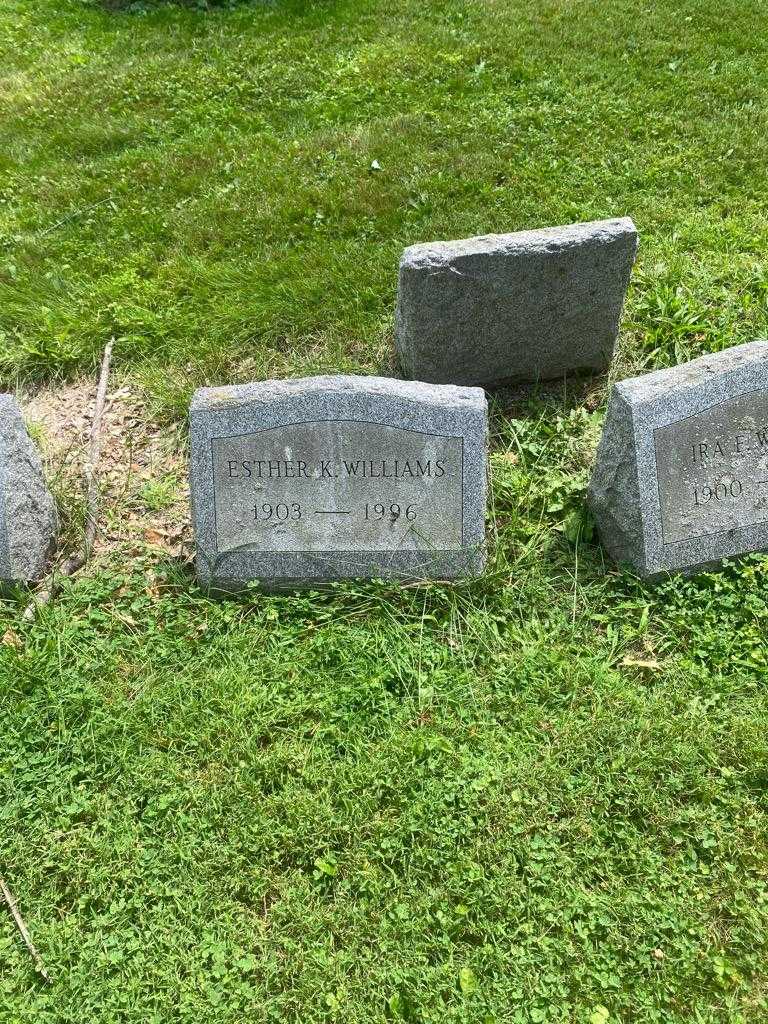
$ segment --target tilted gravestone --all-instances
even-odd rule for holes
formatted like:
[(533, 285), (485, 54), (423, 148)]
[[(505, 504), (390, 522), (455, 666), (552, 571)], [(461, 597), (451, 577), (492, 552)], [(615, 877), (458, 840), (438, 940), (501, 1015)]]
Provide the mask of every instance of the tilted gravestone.
[(442, 578), (481, 573), (484, 564), (487, 404), (482, 389), (432, 385), (373, 377), (327, 376), (197, 390), (191, 405), (191, 486), (198, 575), (204, 586), (233, 591), (253, 579), (274, 587), (358, 577)]
[(57, 529), (57, 515), (54, 501), (46, 485), (38, 453), (27, 433), (21, 410), (13, 396), (0, 393), (0, 583), (28, 583), (43, 577), (54, 543)]
[(612, 359), (624, 299), (637, 248), (637, 231), (629, 217), (454, 241), (417, 244), (405, 249), (400, 265), (396, 319), (396, 343), (399, 360), (407, 376), (424, 381), (470, 385), (530, 382), (606, 371)]
[(760, 340), (621, 382), (613, 388), (588, 497), (604, 547), (617, 562), (630, 564), (643, 577), (678, 571), (690, 572), (731, 556), (768, 549), (768, 341)]

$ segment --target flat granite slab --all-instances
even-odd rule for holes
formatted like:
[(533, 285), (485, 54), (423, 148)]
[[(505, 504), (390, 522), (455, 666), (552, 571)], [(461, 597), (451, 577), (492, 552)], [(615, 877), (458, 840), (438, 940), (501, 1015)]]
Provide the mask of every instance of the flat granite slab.
[(768, 340), (757, 340), (674, 367), (623, 381), (613, 387), (588, 497), (604, 547), (615, 561), (628, 564), (641, 575), (650, 577), (673, 572), (693, 573), (725, 558), (768, 549)]
[(45, 573), (48, 560), (54, 546), (58, 523), (55, 504), (45, 481), (38, 451), (28, 435), (20, 407), (11, 394), (0, 394), (0, 583), (29, 583), (40, 579)]
[(190, 409), (191, 447), (190, 475), (198, 577), (205, 587), (235, 591), (254, 579), (271, 588), (359, 577), (448, 578), (481, 573), (485, 559), (487, 404), (482, 389), (432, 385), (374, 377), (322, 376), (197, 390)]
[(400, 264), (396, 318), (396, 344), (399, 360), (407, 376), (424, 381), (470, 385), (514, 384), (605, 372), (612, 359), (626, 290), (638, 243), (637, 230), (629, 217), (457, 240), (422, 243), (405, 248)]

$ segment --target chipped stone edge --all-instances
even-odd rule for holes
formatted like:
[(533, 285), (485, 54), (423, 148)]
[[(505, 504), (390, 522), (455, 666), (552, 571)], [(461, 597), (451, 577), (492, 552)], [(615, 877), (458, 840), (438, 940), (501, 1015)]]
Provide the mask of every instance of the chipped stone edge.
[(638, 231), (631, 217), (620, 217), (524, 230), (506, 233), (491, 233), (454, 240), (440, 240), (413, 243), (405, 248), (400, 259), (400, 269), (422, 269), (432, 267), (440, 268), (460, 257), (493, 253), (516, 254), (531, 253), (544, 254), (564, 251), (586, 244), (603, 240), (607, 242), (622, 238), (635, 238), (635, 256), (638, 245)]
[[(608, 370), (614, 357), (628, 287), (639, 246), (639, 236), (636, 225), (630, 217), (620, 217), (500, 234), (486, 234), (458, 240), (415, 243), (405, 248), (400, 258), (394, 320), (394, 340), (395, 358), (404, 376), (418, 379), (421, 374), (432, 378), (449, 374), (434, 374), (432, 365), (419, 364), (416, 354), (414, 329), (403, 311), (403, 295), (414, 285), (409, 281), (412, 274), (462, 273), (459, 268), (462, 258), (469, 256), (502, 254), (514, 256), (555, 254), (597, 243), (609, 244), (619, 242), (629, 243), (628, 262), (622, 297), (612, 325), (613, 342), (602, 363), (581, 369), (573, 367), (564, 371), (566, 376), (576, 378), (592, 377)], [(481, 376), (476, 379), (455, 380), (460, 386), (482, 386), (491, 391), (513, 384), (538, 383), (559, 377), (534, 378), (528, 373), (511, 374), (501, 377)]]

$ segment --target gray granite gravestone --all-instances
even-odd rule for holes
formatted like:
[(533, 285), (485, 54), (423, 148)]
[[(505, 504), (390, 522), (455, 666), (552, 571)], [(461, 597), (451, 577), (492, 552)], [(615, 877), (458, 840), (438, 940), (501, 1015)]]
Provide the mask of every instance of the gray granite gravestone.
[(27, 433), (21, 411), (13, 396), (0, 393), (0, 583), (23, 583), (35, 581), (43, 575), (55, 541), (57, 522), (55, 504), (45, 482), (38, 453)]
[(621, 382), (613, 388), (588, 497), (604, 547), (617, 562), (630, 564), (643, 577), (672, 572), (691, 572), (731, 556), (768, 549), (768, 341), (760, 340)]
[(400, 265), (396, 319), (396, 343), (399, 359), (407, 377), (438, 383), (493, 385), (554, 379), (573, 374), (590, 374), (605, 371), (612, 360), (624, 298), (637, 248), (637, 231), (629, 217), (447, 242), (420, 243), (405, 249)]
[(191, 487), (198, 576), (205, 586), (232, 591), (255, 579), (270, 588), (358, 577), (442, 578), (481, 573), (484, 564), (487, 404), (482, 389), (432, 385), (373, 377), (327, 376), (197, 390), (191, 405)]

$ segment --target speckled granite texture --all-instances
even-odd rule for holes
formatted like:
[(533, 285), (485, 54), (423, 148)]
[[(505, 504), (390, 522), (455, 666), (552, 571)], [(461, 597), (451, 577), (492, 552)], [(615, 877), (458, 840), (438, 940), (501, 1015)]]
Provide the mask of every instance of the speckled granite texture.
[(716, 564), (724, 558), (768, 549), (768, 341), (760, 340), (696, 359), (685, 364), (620, 382), (613, 388), (588, 497), (604, 547), (615, 561), (627, 564), (642, 576), (652, 577), (674, 572), (690, 573)]
[(12, 395), (0, 394), (0, 581), (7, 583), (30, 583), (43, 576), (55, 541), (57, 522), (55, 504), (45, 482), (38, 453), (26, 430), (21, 410)]
[(638, 244), (636, 227), (628, 217), (545, 229), (413, 245), (404, 251), (400, 264), (396, 324), (397, 355), (406, 375), (417, 380), (468, 385), (531, 382), (606, 371), (612, 359), (624, 299)]
[(191, 405), (191, 484), (198, 575), (204, 586), (233, 591), (254, 579), (270, 589), (358, 577), (447, 578), (481, 573), (485, 558), (487, 403), (482, 389), (434, 385), (372, 377), (329, 376), (199, 389)]

